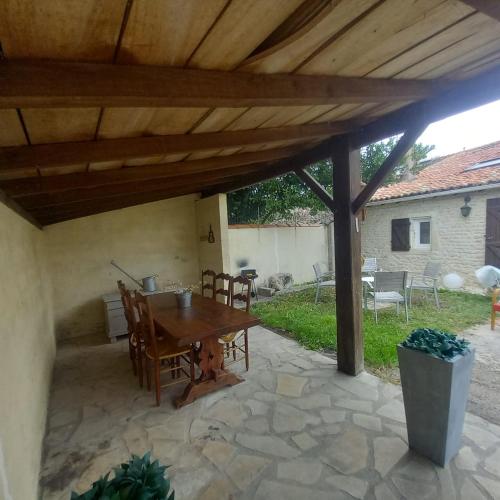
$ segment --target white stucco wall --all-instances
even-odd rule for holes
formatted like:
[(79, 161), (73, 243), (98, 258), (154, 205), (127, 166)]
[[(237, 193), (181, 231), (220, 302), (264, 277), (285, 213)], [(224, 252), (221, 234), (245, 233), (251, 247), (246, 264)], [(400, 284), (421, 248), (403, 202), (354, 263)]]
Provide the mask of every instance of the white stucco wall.
[(171, 281), (193, 284), (199, 282), (199, 270), (196, 213), (195, 206), (197, 195), (190, 195), (109, 212), (55, 224), (44, 229), (47, 250), (48, 264), (52, 280), (56, 326), (58, 338), (104, 333), (104, 312), (101, 295), (117, 291), (116, 280), (121, 279), (132, 289), (138, 288), (136, 284), (110, 265), (110, 260), (114, 260), (137, 279), (153, 274), (158, 274), (158, 283), (161, 288)]
[[(473, 272), (484, 264), (485, 253), (486, 199), (500, 197), (500, 189), (467, 193), (472, 197), (469, 204), (472, 208), (470, 216), (465, 219), (460, 212), (460, 208), (464, 203), (464, 194), (450, 195), (404, 202), (390, 203), (367, 207), (367, 220), (362, 223), (362, 255), (369, 257), (377, 257), (379, 266), (384, 270), (407, 270), (411, 273), (421, 273), (429, 260), (442, 262), (442, 275), (451, 272), (458, 272), (466, 281), (465, 286), (472, 289), (479, 289)], [(398, 218), (415, 218), (418, 217), (431, 217), (431, 250), (412, 249), (406, 252), (391, 252), (391, 220)]]
[(245, 259), (248, 263), (247, 268), (255, 268), (260, 276), (256, 281), (259, 285), (264, 284), (271, 275), (280, 272), (287, 272), (292, 273), (295, 283), (300, 283), (314, 280), (313, 263), (321, 262), (325, 270), (328, 269), (328, 226), (291, 227), (287, 226), (262, 226), (258, 227), (246, 226), (229, 226), (230, 273), (235, 275), (240, 273), (239, 261)]
[(53, 313), (48, 273), (45, 262), (44, 233), (0, 203), (0, 351), (2, 360), (0, 364), (0, 500), (29, 500), (37, 498), (38, 480), (43, 437), (45, 429), (47, 406), (55, 349), (55, 339), (53, 325)]

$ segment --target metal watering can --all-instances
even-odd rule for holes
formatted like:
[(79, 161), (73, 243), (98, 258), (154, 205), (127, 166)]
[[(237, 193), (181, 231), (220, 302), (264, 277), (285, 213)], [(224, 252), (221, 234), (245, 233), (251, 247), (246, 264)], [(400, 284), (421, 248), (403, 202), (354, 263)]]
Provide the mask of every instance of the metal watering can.
[(111, 265), (112, 265), (119, 270), (129, 278), (137, 284), (146, 292), (153, 292), (157, 291), (157, 286), (156, 279), (157, 275), (153, 275), (145, 277), (140, 281), (137, 280), (133, 277), (127, 272), (123, 269), (113, 260), (111, 260)]

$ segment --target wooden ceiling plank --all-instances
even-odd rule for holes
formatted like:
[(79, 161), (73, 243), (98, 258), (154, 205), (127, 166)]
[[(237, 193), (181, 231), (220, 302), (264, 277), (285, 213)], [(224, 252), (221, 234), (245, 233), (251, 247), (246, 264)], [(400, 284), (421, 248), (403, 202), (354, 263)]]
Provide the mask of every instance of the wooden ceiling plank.
[(99, 141), (93, 141), (0, 148), (0, 170), (13, 170), (20, 168), (36, 166), (41, 169), (50, 166), (61, 166), (86, 162), (101, 162), (170, 154), (183, 153), (221, 148), (239, 147), (248, 145), (269, 143), (287, 140), (306, 140), (311, 138), (333, 136), (353, 129), (349, 122), (334, 122), (318, 124), (238, 131), (227, 131), (202, 134), (181, 134), (177, 135), (111, 139)]
[(377, 3), (377, 0), (351, 0), (347, 2), (333, 2), (306, 26), (277, 45), (248, 59), (238, 68), (245, 71), (260, 73), (293, 72), (316, 50), (324, 44), (334, 35), (372, 6)]
[(213, 27), (189, 61), (189, 66), (201, 68), (233, 69), (248, 56), (277, 28), (299, 7), (303, 0), (275, 0), (271, 2), (267, 0), (233, 0)]
[(49, 107), (205, 107), (297, 106), (336, 103), (388, 102), (425, 98), (443, 88), (443, 83), (417, 80), (399, 80), (328, 76), (286, 75), (255, 75), (248, 73), (196, 70), (184, 68), (77, 63), (65, 63), (38, 61), (9, 61), (0, 64), (0, 108)]
[(292, 156), (300, 149), (296, 146), (251, 153), (244, 153), (230, 156), (214, 157), (202, 160), (180, 162), (110, 170), (104, 170), (80, 174), (58, 175), (7, 181), (0, 184), (1, 188), (5, 190), (10, 196), (16, 199), (36, 194), (51, 193), (69, 190), (79, 187), (85, 188), (103, 186), (111, 184), (123, 184), (129, 182), (135, 183), (147, 180), (176, 177), (190, 174), (195, 175), (201, 173), (227, 168), (266, 162), (270, 162)]
[(122, 16), (127, 0), (104, 1), (100, 0), (52, 0), (40, 1), (18, 0), (2, 0), (0, 20), (0, 37), (4, 54), (8, 59), (25, 58), (45, 58), (56, 60), (92, 61), (111, 62), (120, 31)]
[(177, 66), (183, 66), (206, 34), (226, 4), (228, 0), (178, 0), (174, 1), (156, 0), (134, 1), (123, 38), (117, 61), (121, 64), (143, 64)]
[(479, 11), (497, 21), (500, 21), (500, 2), (497, 0), (462, 0), (462, 2)]

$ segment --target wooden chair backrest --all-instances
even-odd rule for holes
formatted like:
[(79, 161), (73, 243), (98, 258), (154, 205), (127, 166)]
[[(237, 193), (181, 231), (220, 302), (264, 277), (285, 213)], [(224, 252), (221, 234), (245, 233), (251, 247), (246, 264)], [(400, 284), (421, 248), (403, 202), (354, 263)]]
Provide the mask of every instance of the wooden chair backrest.
[[(216, 286), (216, 273), (212, 270), (204, 270), (202, 273), (202, 280), (201, 295), (211, 298), (214, 298), (215, 294)], [(207, 291), (207, 293), (204, 292)]]
[(136, 325), (134, 307), (134, 300), (130, 292), (126, 287), (124, 283), (120, 279), (117, 283), (118, 287), (121, 297), (122, 303), (124, 307), (124, 314), (127, 322), (129, 333), (133, 333), (135, 331)]
[[(220, 273), (215, 276), (215, 287), (214, 300), (217, 300), (218, 296), (224, 297), (224, 302), (226, 305), (230, 305), (231, 295), (231, 290), (232, 286), (231, 284), (233, 280), (232, 276), (226, 273)], [(219, 282), (222, 282), (221, 286), (219, 286)]]
[[(232, 279), (231, 296), (231, 307), (235, 308), (235, 301), (240, 301), (245, 302), (245, 309), (248, 313), (250, 308), (251, 286), (251, 282), (249, 278), (240, 275)], [(242, 285), (240, 291), (236, 291), (234, 287)]]
[(139, 315), (139, 321), (141, 332), (141, 336), (144, 341), (146, 348), (151, 348), (154, 356), (158, 358), (158, 349), (155, 329), (151, 307), (148, 297), (143, 295), (139, 292), (135, 292), (135, 300)]

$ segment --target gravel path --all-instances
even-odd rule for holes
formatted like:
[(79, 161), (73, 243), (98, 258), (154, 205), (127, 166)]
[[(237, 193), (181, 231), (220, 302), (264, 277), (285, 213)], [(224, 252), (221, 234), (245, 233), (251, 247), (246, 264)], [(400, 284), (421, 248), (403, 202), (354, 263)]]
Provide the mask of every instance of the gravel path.
[(474, 327), (468, 330), (463, 333), (464, 337), (471, 341), (476, 349), (476, 357), (471, 384), (468, 411), (477, 415), (493, 423), (500, 425), (500, 324), (495, 331), (491, 331), (489, 324)]

